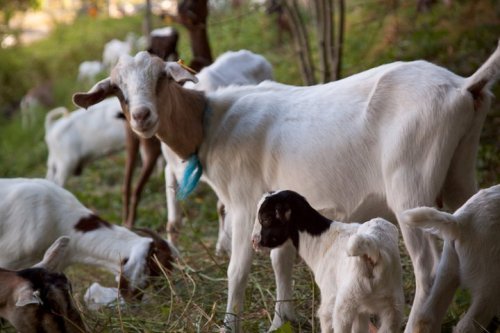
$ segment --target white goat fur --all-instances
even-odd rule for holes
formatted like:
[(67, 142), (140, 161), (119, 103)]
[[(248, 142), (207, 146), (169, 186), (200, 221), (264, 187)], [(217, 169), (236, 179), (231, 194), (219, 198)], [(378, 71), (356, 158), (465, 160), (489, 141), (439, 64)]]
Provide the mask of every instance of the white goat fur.
[[(368, 332), (369, 316), (377, 314), (381, 325), (378, 333), (399, 333), (403, 314), (404, 298), (402, 283), (402, 275), (398, 243), (398, 231), (396, 226), (381, 218), (376, 218), (362, 224), (331, 221), (330, 227), (318, 235), (314, 235), (305, 230), (298, 230), (299, 254), (314, 274), (315, 280), (321, 292), (321, 302), (318, 312), (322, 333), (335, 332)], [(255, 248), (260, 241), (262, 225), (256, 218), (252, 235)], [(261, 200), (257, 209), (258, 213), (263, 200), (270, 195), (266, 194)], [(312, 219), (307, 219), (304, 224), (310, 224)], [(293, 209), (287, 212), (294, 215)]]
[[(39, 261), (48, 247), (61, 235), (66, 235), (72, 238), (66, 250), (66, 256), (59, 261), (58, 269), (63, 270), (70, 265), (78, 263), (98, 266), (106, 269), (117, 275), (121, 272), (127, 277), (133, 287), (142, 287), (145, 283), (147, 277), (145, 273), (146, 256), (152, 242), (152, 238), (139, 236), (126, 228), (112, 224), (84, 232), (77, 230), (75, 227), (82, 218), (93, 215), (93, 212), (81, 204), (70, 192), (51, 182), (43, 179), (0, 179), (0, 231), (0, 267), (12, 269), (17, 269), (30, 266)], [(174, 255), (179, 255), (176, 249), (169, 244)], [(129, 258), (125, 265), (121, 266), (121, 260)]]
[[(204, 68), (196, 75), (198, 83), (186, 82), (183, 86), (191, 89), (208, 92), (231, 85), (250, 85), (257, 84), (265, 80), (273, 80), (272, 68), (271, 64), (262, 56), (247, 50), (241, 50), (237, 51), (228, 51), (219, 56), (212, 65)], [(181, 209), (176, 198), (176, 191), (178, 187), (178, 180), (181, 179), (184, 172), (184, 165), (179, 157), (162, 142), (162, 152), (164, 157), (167, 162), (165, 169), (166, 192), (168, 219), (167, 229), (169, 232), (169, 238), (172, 232), (178, 231), (182, 223)], [(231, 228), (230, 221), (223, 221), (223, 217), (219, 215), (219, 232), (216, 247), (216, 253), (220, 255), (224, 252), (230, 253), (230, 242)], [(221, 204), (218, 203), (219, 212)]]
[(459, 284), (471, 291), (472, 304), (453, 331), (457, 333), (466, 333), (483, 332), (495, 315), (500, 314), (500, 269), (498, 265), (500, 258), (500, 245), (498, 241), (500, 237), (500, 184), (486, 189), (481, 190), (473, 196), (459, 209), (453, 214), (439, 211), (433, 208), (421, 207), (408, 210), (400, 214), (401, 221), (413, 227), (427, 229), (444, 239), (444, 246), (437, 273), (430, 296), (417, 315), (413, 332), (419, 333), (430, 332), (440, 332), (441, 322)]
[(104, 69), (104, 64), (99, 61), (83, 61), (79, 66), (77, 79), (78, 81), (91, 82), (95, 82), (95, 79), (100, 72)]
[[(70, 175), (80, 172), (84, 164), (91, 161), (121, 150), (125, 148), (125, 125), (124, 120), (117, 117), (121, 111), (121, 107), (116, 97), (104, 101), (92, 107), (92, 112), (81, 109), (68, 113), (65, 108), (57, 108), (47, 113), (45, 121), (45, 139), (48, 149), (47, 172), (46, 178), (63, 187)], [(60, 115), (65, 117), (57, 119)]]
[[(262, 193), (277, 188), (286, 188), (301, 193), (318, 209), (339, 212), (335, 220), (364, 221), (379, 215), (379, 211), (368, 208), (385, 205), (396, 214), (410, 208), (433, 205), (440, 194), (446, 206), (457, 208), (476, 191), (475, 164), (480, 132), (491, 103), (489, 88), (500, 71), (500, 47), (475, 74), (468, 78), (461, 77), (443, 68), (424, 61), (398, 62), (380, 66), (335, 82), (309, 87), (295, 87), (266, 81), (257, 86), (231, 87), (202, 95), (198, 92), (182, 88), (173, 81), (181, 83), (195, 78), (175, 63), (164, 63), (144, 53), (122, 58), (109, 77), (95, 85), (89, 92), (74, 94), (74, 103), (87, 107), (118, 91), (122, 93), (122, 104), (134, 131), (146, 137), (156, 135), (183, 159), (196, 151), (205, 171), (205, 179), (225, 205), (232, 224), (232, 248), (228, 274), (228, 297), (226, 322), (234, 331), (239, 329), (238, 317), (244, 305), (244, 292), (251, 266), (252, 252), (250, 237), (255, 216), (255, 207)], [(414, 266), (416, 281), (416, 291), (412, 311), (418, 311), (429, 294), (439, 250), (431, 237), (422, 231), (400, 224), (403, 237)], [(271, 329), (277, 329), (287, 319), (295, 318), (292, 303), (283, 301), (292, 299), (292, 273), (294, 250), (287, 245), (270, 253), (277, 282), (276, 310)], [(203, 110), (208, 105), (210, 111), (208, 122), (203, 122)], [(155, 96), (157, 84), (161, 85), (161, 93)], [(171, 128), (183, 129), (173, 134)]]

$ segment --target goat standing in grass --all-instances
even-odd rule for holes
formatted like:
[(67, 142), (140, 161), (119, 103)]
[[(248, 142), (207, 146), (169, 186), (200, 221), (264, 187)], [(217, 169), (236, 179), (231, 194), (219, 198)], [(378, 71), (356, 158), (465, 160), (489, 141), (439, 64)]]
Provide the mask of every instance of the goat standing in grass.
[(408, 210), (402, 213), (400, 217), (403, 223), (429, 231), (444, 239), (444, 247), (430, 296), (417, 315), (413, 332), (418, 333), (426, 333), (439, 332), (442, 320), (457, 288), (461, 285), (471, 291), (472, 303), (468, 310), (459, 322), (454, 332), (459, 333), (466, 333), (483, 332), (495, 315), (500, 314), (500, 248), (500, 184), (487, 189), (483, 189), (470, 198), (464, 205), (453, 214), (442, 212), (430, 207), (420, 207)]
[[(263, 192), (278, 188), (287, 188), (303, 194), (316, 209), (336, 212), (334, 219), (342, 221), (364, 221), (377, 216), (394, 217), (407, 209), (425, 205), (433, 205), (438, 199), (452, 209), (458, 208), (476, 191), (475, 164), (481, 130), (491, 102), (490, 87), (500, 73), (500, 48), (468, 79), (435, 65), (424, 61), (389, 63), (331, 83), (307, 87), (296, 87), (267, 81), (256, 86), (230, 87), (207, 93), (182, 88), (184, 82), (198, 80), (179, 64), (162, 61), (145, 53), (121, 58), (109, 77), (96, 84), (89, 92), (74, 94), (73, 99), (78, 106), (88, 107), (109, 96), (117, 96), (132, 130), (145, 137), (156, 136), (187, 164), (184, 180), (180, 185), (188, 193), (193, 189), (203, 172), (206, 180), (226, 207), (232, 226), (231, 257), (228, 270), (228, 298), (225, 323), (230, 330), (239, 331), (245, 291), (253, 254), (250, 237), (255, 219), (255, 208)], [(401, 232), (413, 264), (416, 281), (416, 291), (407, 331), (411, 332), (414, 314), (429, 296), (439, 257), (439, 249), (433, 238), (425, 232), (400, 223)], [(270, 252), (277, 283), (276, 307), (271, 329), (279, 328), (287, 319), (296, 319), (292, 303), (292, 270), (296, 251), (292, 245), (285, 245)]]
[(293, 191), (278, 191), (265, 194), (259, 203), (252, 238), (254, 249), (258, 251), (262, 248), (276, 248), (290, 241), (312, 271), (321, 292), (321, 304), (318, 310), (322, 333), (335, 332), (368, 332), (370, 315), (377, 314), (381, 325), (378, 333), (395, 333), (400, 331), (403, 312), (404, 299), (402, 283), (402, 275), (398, 245), (398, 230), (392, 223), (378, 217), (362, 224), (331, 221), (324, 217), (311, 207), (304, 197)]

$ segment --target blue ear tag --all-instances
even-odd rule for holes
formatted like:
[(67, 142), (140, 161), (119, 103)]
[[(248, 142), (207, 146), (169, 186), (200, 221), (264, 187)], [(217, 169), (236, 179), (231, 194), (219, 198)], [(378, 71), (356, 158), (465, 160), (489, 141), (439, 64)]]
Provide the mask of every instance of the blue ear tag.
[(193, 192), (199, 182), (203, 172), (202, 166), (197, 154), (194, 154), (189, 157), (181, 182), (180, 182), (177, 194), (178, 199), (184, 200)]

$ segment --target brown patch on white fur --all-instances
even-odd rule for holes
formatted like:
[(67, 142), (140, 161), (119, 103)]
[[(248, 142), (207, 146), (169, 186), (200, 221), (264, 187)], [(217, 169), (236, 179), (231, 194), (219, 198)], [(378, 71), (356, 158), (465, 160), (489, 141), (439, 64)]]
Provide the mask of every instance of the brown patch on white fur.
[(88, 232), (104, 227), (110, 228), (112, 227), (110, 223), (101, 219), (99, 216), (92, 214), (91, 215), (84, 217), (80, 218), (80, 220), (75, 224), (74, 228), (75, 230), (83, 232), (83, 233)]

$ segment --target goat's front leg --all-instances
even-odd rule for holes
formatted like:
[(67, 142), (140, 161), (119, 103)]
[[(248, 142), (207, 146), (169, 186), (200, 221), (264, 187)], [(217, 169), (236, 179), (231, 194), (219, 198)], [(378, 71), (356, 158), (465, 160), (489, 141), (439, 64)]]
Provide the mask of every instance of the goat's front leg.
[(282, 326), (286, 320), (296, 320), (296, 317), (293, 305), (292, 271), (296, 255), (296, 250), (292, 243), (289, 241), (282, 246), (271, 251), (271, 258), (276, 280), (276, 297), (275, 312), (272, 324), (269, 330), (275, 330)]
[(414, 317), (413, 327), (406, 327), (410, 332), (419, 333), (425, 333), (440, 332), (441, 328), (441, 323), (446, 313), (448, 307), (452, 301), (454, 294), (459, 285), (459, 260), (456, 252), (449, 241), (445, 241), (443, 252), (434, 283), (432, 287), (430, 295), (419, 312), (415, 312)]
[(176, 197), (177, 189), (178, 185), (172, 164), (167, 161), (167, 164), (165, 168), (166, 196), (167, 211), (167, 215), (168, 219), (166, 228), (168, 239), (172, 244), (176, 245), (179, 237), (180, 231), (182, 225), (182, 221), (181, 208), (179, 202)]
[(249, 276), (253, 256), (253, 252), (251, 242), (253, 215), (249, 210), (239, 209), (235, 209), (228, 207), (229, 218), (231, 218), (235, 228), (233, 228), (231, 256), (228, 271), (228, 300), (226, 314), (224, 321), (225, 330), (232, 332), (240, 332), (240, 315), (242, 311), (244, 303), (245, 290)]
[(484, 290), (482, 295), (472, 295), (472, 303), (466, 313), (459, 322), (453, 331), (453, 333), (472, 333), (487, 332), (487, 327), (496, 314), (496, 309), (495, 305), (499, 302), (494, 290), (492, 294), (486, 295), (489, 290)]

